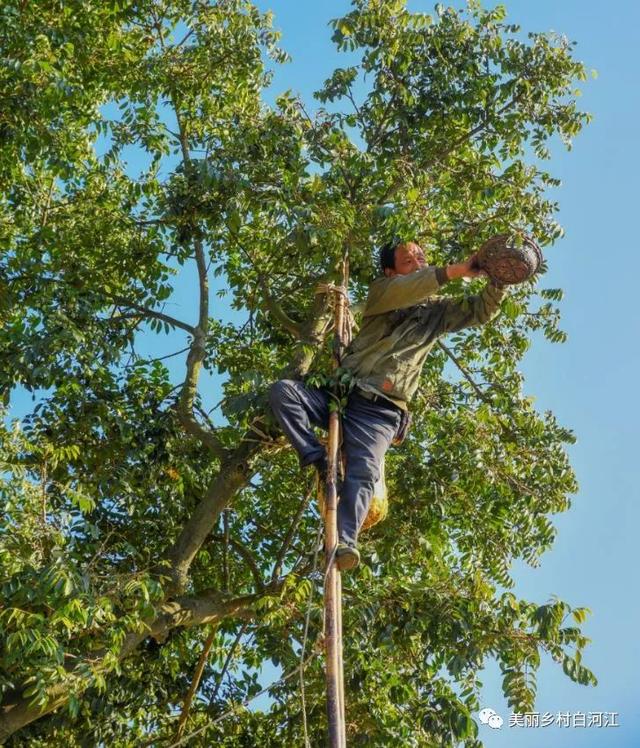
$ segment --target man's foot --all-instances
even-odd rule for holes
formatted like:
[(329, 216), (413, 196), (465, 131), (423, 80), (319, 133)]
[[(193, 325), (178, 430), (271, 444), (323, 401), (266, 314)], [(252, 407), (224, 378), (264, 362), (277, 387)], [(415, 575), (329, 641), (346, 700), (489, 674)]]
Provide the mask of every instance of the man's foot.
[(343, 542), (339, 542), (337, 547), (335, 556), (337, 566), (340, 571), (347, 571), (357, 567), (360, 561), (360, 554), (356, 547), (352, 545)]

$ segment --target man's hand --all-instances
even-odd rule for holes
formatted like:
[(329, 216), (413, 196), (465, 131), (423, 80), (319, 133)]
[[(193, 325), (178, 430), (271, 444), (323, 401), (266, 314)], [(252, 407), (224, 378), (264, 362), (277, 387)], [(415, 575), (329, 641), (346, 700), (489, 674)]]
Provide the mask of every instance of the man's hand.
[(445, 271), (449, 280), (460, 278), (465, 278), (488, 277), (488, 274), (483, 270), (479, 268), (477, 261), (477, 254), (474, 254), (463, 262), (446, 266)]

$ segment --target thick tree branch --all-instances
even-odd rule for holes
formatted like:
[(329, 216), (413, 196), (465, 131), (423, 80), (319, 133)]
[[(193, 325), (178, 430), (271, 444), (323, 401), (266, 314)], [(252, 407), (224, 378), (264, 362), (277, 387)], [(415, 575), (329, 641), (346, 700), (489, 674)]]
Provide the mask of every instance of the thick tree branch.
[(225, 509), (222, 513), (223, 523), (223, 535), (222, 540), (223, 546), (222, 550), (223, 576), (223, 590), (228, 593), (230, 589), (230, 574), (228, 554), (229, 544), (229, 509)]
[[(223, 452), (219, 471), (209, 484), (206, 494), (184, 526), (167, 556), (171, 569), (172, 587), (176, 592), (186, 588), (188, 571), (195, 555), (217, 523), (220, 514), (231, 502), (237, 492), (247, 485), (253, 474), (255, 459), (269, 442), (258, 439), (249, 432), (234, 451)], [(328, 325), (328, 308), (326, 294), (316, 294), (311, 317), (303, 328), (303, 338), (307, 343), (299, 346), (290, 365), (283, 371), (283, 376), (298, 378), (306, 374), (324, 340)], [(194, 352), (196, 340), (187, 360), (188, 377), (185, 384), (188, 389), (183, 389), (178, 410), (186, 420), (182, 423), (191, 423), (186, 417), (190, 412), (194, 422), (192, 407), (186, 405), (193, 402), (197, 382), (198, 354)], [(196, 422), (198, 429), (203, 432), (202, 438), (209, 438), (217, 442), (216, 436), (205, 430)]]
[[(213, 624), (230, 617), (249, 618), (255, 614), (254, 605), (259, 598), (256, 594), (229, 599), (225, 599), (216, 592), (192, 598), (180, 598), (164, 604), (160, 609), (156, 617), (143, 632), (132, 632), (126, 636), (117, 657), (119, 661), (133, 653), (140, 643), (150, 636), (162, 641), (172, 629), (178, 626), (189, 627), (208, 623)], [(86, 669), (81, 668), (85, 662), (70, 669), (70, 676), (75, 676), (76, 682), (73, 689), (67, 681), (56, 684), (47, 689), (47, 704), (43, 707), (31, 704), (31, 699), (20, 696), (4, 701), (0, 706), (0, 743), (4, 743), (15, 732), (30, 723), (51, 712), (66, 703), (71, 693), (85, 690), (91, 686), (91, 679), (85, 675)], [(103, 652), (91, 658), (91, 665), (94, 672), (106, 672), (112, 662), (112, 658), (107, 658)]]
[(194, 332), (194, 339), (189, 349), (186, 367), (187, 371), (178, 400), (176, 410), (179, 420), (186, 432), (197, 438), (201, 443), (209, 449), (212, 455), (222, 458), (226, 455), (226, 451), (213, 431), (201, 425), (195, 416), (194, 411), (200, 369), (205, 355), (205, 337), (199, 326)]
[[(235, 451), (223, 453), (219, 472), (211, 481), (204, 497), (183, 528), (167, 556), (171, 568), (172, 586), (175, 592), (186, 588), (188, 571), (195, 555), (217, 523), (220, 514), (230, 503), (238, 491), (246, 485), (254, 471), (253, 462), (268, 442), (256, 439), (248, 433)], [(315, 294), (311, 317), (302, 329), (304, 344), (299, 346), (290, 366), (283, 372), (284, 376), (299, 378), (307, 373), (324, 339), (328, 325), (328, 306), (326, 293)], [(198, 372), (205, 352), (204, 345), (205, 340), (199, 323), (187, 361), (187, 374), (178, 405), (178, 412), (185, 427), (193, 433), (199, 434), (201, 439), (218, 440), (211, 432), (202, 428), (193, 415), (193, 405), (196, 395)], [(208, 309), (201, 304), (201, 314)], [(199, 264), (199, 272), (207, 270)], [(335, 280), (333, 276), (325, 280)]]
[[(331, 320), (326, 293), (319, 293), (315, 295), (311, 314), (308, 320), (302, 327), (302, 344), (298, 346), (291, 363), (282, 374), (284, 378), (301, 378), (307, 374), (316, 355), (323, 343)], [(324, 282), (330, 282), (334, 278), (328, 278)]]
[(195, 555), (211, 531), (215, 526), (221, 513), (230, 503), (237, 492), (247, 484), (253, 473), (252, 464), (255, 458), (264, 447), (264, 443), (254, 440), (244, 440), (237, 449), (222, 461), (219, 472), (211, 481), (204, 496), (191, 517), (185, 524), (168, 555), (168, 559), (171, 565), (171, 573), (174, 589), (179, 590), (186, 586), (188, 571)]

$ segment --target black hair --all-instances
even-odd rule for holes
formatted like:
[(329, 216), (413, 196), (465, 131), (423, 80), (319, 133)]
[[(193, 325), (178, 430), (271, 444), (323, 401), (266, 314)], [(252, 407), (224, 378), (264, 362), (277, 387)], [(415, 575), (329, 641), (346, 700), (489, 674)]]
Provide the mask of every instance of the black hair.
[(379, 262), (380, 268), (383, 273), (387, 268), (395, 271), (395, 250), (402, 244), (402, 240), (398, 237), (393, 238), (381, 246), (379, 252)]

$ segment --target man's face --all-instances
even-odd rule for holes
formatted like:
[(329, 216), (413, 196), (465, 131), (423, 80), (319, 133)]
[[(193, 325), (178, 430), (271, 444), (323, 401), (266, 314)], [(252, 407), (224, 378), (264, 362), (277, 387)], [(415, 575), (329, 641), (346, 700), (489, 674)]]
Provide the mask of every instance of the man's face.
[(424, 253), (419, 245), (410, 242), (400, 245), (396, 248), (394, 257), (395, 263), (395, 270), (385, 269), (385, 276), (392, 277), (396, 275), (407, 275), (423, 268), (426, 263)]

